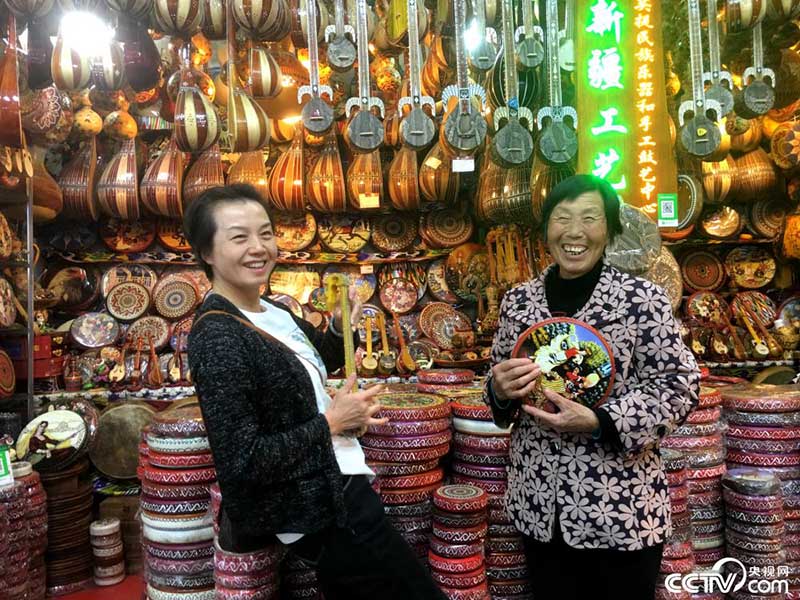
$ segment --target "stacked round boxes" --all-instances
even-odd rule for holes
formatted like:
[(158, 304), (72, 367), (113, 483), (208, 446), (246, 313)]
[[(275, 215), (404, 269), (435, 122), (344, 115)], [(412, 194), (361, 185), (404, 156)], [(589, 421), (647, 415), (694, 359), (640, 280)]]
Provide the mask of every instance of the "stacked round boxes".
[[(698, 566), (710, 568), (723, 556), (724, 537), (723, 507), (721, 482), (725, 469), (724, 458), (725, 452), (721, 414), (722, 397), (719, 391), (713, 388), (701, 386), (697, 408), (687, 418), (686, 422), (671, 435), (662, 441), (661, 447), (682, 453), (687, 463), (685, 496), (680, 498), (688, 507), (692, 528), (692, 540), (694, 560)], [(671, 490), (671, 496), (684, 491)]]
[(184, 596), (189, 600), (210, 599), (214, 597), (213, 557), (214, 553), (213, 538), (214, 534), (209, 487), (216, 477), (205, 428), (198, 404), (187, 404), (156, 415), (148, 428), (146, 460), (141, 454), (143, 476), (140, 502), (143, 542), (145, 553), (145, 576), (149, 600), (177, 600)]
[(94, 579), (95, 585), (102, 587), (112, 586), (122, 582), (125, 577), (125, 567), (121, 526), (119, 519), (114, 518), (95, 521), (90, 525), (91, 544), (94, 558)]
[[(280, 562), (285, 553), (284, 547), (276, 540), (273, 546), (247, 553), (234, 553), (223, 550), (215, 538), (214, 549), (214, 575), (216, 600), (237, 600), (242, 599), (277, 600), (279, 593)], [(213, 517), (215, 534), (219, 534), (219, 514), (222, 498), (218, 483), (210, 485), (211, 503), (211, 512)]]
[(478, 487), (466, 485), (447, 485), (439, 488), (433, 494), (433, 534), (430, 540), (428, 560), (433, 578), (451, 600), (483, 600), (489, 596), (484, 558), (484, 542), (488, 527), (487, 520), (488, 494)]
[(24, 485), (16, 481), (0, 489), (0, 500), (6, 520), (5, 535), (5, 547), (4, 557), (5, 569), (3, 576), (6, 598), (27, 598), (29, 571), (29, 540), (28, 525), (26, 516), (27, 508), (27, 498)]
[(439, 460), (448, 453), (452, 434), (450, 428), (450, 408), (446, 399), (439, 396), (414, 392), (393, 392), (380, 395), (375, 400), (383, 406), (377, 417), (389, 417), (387, 425), (370, 427), (369, 431), (360, 439), (368, 464), (377, 475), (381, 498), (387, 514), (395, 527), (415, 550), (418, 556), (424, 559), (428, 551), (428, 538), (431, 528), (431, 494), (442, 483), (443, 471), (439, 466)]
[(28, 578), (28, 600), (39, 600), (45, 598), (46, 588), (46, 576), (44, 555), (47, 547), (47, 498), (38, 473), (33, 470), (31, 464), (25, 461), (12, 463), (13, 472), (15, 480), (23, 486), (27, 500), (27, 504), (25, 516), (28, 524), (28, 547), (29, 551)]
[(692, 543), (692, 530), (688, 507), (689, 490), (687, 484), (688, 473), (686, 460), (678, 450), (662, 449), (661, 455), (665, 468), (670, 498), (673, 529), (672, 535), (664, 545), (659, 580), (656, 590), (656, 600), (668, 600), (691, 599), (691, 594), (682, 595), (669, 592), (664, 585), (664, 579), (671, 574), (679, 573), (683, 574), (691, 572), (695, 566), (694, 553)]
[(783, 515), (783, 501), (779, 479), (770, 472), (753, 468), (737, 468), (728, 470), (723, 480), (723, 489), (726, 511), (726, 539), (727, 555), (740, 561), (750, 573), (757, 571), (760, 579), (774, 579), (778, 574), (778, 567), (786, 566), (786, 557), (783, 551), (783, 538), (785, 534), (785, 527)]
[(467, 369), (428, 369), (419, 371), (417, 375), (418, 381), (416, 388), (420, 393), (430, 393), (448, 396), (452, 393), (457, 393), (463, 390), (473, 387), (473, 381), (475, 376), (474, 371)]

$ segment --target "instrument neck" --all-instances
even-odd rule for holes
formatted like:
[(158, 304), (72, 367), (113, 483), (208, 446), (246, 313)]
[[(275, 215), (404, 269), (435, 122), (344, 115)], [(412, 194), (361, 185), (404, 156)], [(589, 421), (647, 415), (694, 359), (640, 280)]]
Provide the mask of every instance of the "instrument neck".
[(719, 33), (717, 17), (717, 7), (716, 0), (707, 0), (708, 31), (709, 43), (709, 53), (710, 67), (712, 75), (713, 83), (719, 82), (719, 76), (721, 69), (721, 64), (719, 38)]
[(532, 0), (522, 0), (522, 14), (524, 30), (526, 39), (533, 39), (533, 19)]
[(307, 0), (307, 29), (309, 53), (309, 69), (310, 83), (313, 95), (317, 95), (320, 83), (319, 76), (319, 62), (318, 41), (317, 18), (317, 0)]
[(358, 62), (359, 93), (362, 107), (367, 108), (370, 95), (369, 55), (368, 48), (367, 11), (366, 0), (357, 0), (357, 40)]
[(505, 83), (506, 105), (514, 116), (519, 108), (519, 98), (518, 77), (514, 53), (513, 31), (514, 31), (513, 11), (512, 0), (502, 0), (503, 43), (503, 47), (505, 72)]
[(702, 47), (702, 42), (700, 20), (699, 0), (688, 0), (689, 33), (693, 99), (696, 108), (704, 106), (705, 98), (703, 82)]
[(336, 37), (340, 38), (344, 37), (345, 33), (344, 27), (345, 25), (345, 13), (343, 4), (344, 0), (335, 0), (334, 5), (335, 31)]
[(459, 98), (460, 108), (462, 112), (468, 112), (470, 100), (468, 90), (469, 84), (466, 52), (464, 38), (464, 33), (466, 26), (466, 0), (454, 0), (454, 17), (455, 33), (456, 53), (457, 85), (459, 89)]
[(409, 68), (410, 94), (414, 102), (418, 102), (421, 95), (421, 53), (419, 39), (418, 15), (417, 0), (407, 0), (407, 13), (409, 48)]
[(760, 74), (763, 69), (764, 63), (764, 55), (762, 31), (762, 24), (759, 22), (753, 29), (752, 35), (753, 45), (753, 65), (758, 73)]
[(346, 282), (340, 289), (341, 299), (341, 310), (342, 322), (340, 326), (343, 335), (345, 355), (345, 373), (348, 378), (356, 372), (355, 361), (355, 353), (353, 337), (350, 331), (351, 315), (348, 294), (348, 286)]
[(566, 39), (571, 40), (573, 39), (574, 27), (574, 9), (573, 0), (565, 0), (564, 7), (565, 11), (564, 20), (564, 35)]
[(484, 5), (485, 0), (473, 0), (473, 7), (474, 17), (477, 23), (478, 27), (478, 32), (482, 39), (485, 36), (486, 26), (485, 3)]
[(545, 17), (546, 21), (546, 53), (548, 73), (548, 96), (550, 107), (560, 107), (562, 104), (562, 95), (560, 73), (558, 31), (558, 4), (557, 0), (547, 0)]

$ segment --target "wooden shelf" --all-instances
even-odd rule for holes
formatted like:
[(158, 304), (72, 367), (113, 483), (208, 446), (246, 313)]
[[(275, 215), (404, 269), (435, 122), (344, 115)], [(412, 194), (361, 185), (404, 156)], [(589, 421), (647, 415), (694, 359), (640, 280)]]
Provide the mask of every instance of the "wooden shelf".
[(778, 360), (748, 361), (718, 362), (703, 362), (699, 363), (700, 367), (715, 368), (764, 368), (774, 366), (786, 366), (793, 367), (800, 364), (800, 358), (793, 359)]

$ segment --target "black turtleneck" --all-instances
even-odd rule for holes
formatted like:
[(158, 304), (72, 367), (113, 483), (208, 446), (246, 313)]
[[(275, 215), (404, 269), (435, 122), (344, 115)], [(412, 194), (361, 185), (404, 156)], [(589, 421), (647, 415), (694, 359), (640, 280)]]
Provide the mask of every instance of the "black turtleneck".
[(600, 278), (603, 266), (602, 261), (598, 261), (596, 265), (588, 272), (576, 278), (570, 279), (565, 279), (560, 276), (560, 269), (558, 265), (549, 271), (545, 279), (545, 292), (549, 310), (553, 316), (563, 316), (572, 317), (587, 303)]

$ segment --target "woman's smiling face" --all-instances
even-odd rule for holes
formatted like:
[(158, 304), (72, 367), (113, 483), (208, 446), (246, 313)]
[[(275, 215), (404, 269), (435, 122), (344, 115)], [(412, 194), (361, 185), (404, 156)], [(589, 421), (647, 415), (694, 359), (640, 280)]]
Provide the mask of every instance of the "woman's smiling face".
[(547, 244), (551, 255), (560, 268), (560, 277), (567, 279), (576, 278), (590, 271), (602, 257), (608, 240), (608, 230), (602, 197), (598, 191), (590, 191), (579, 195), (575, 198), (562, 201), (551, 212), (547, 226)]

